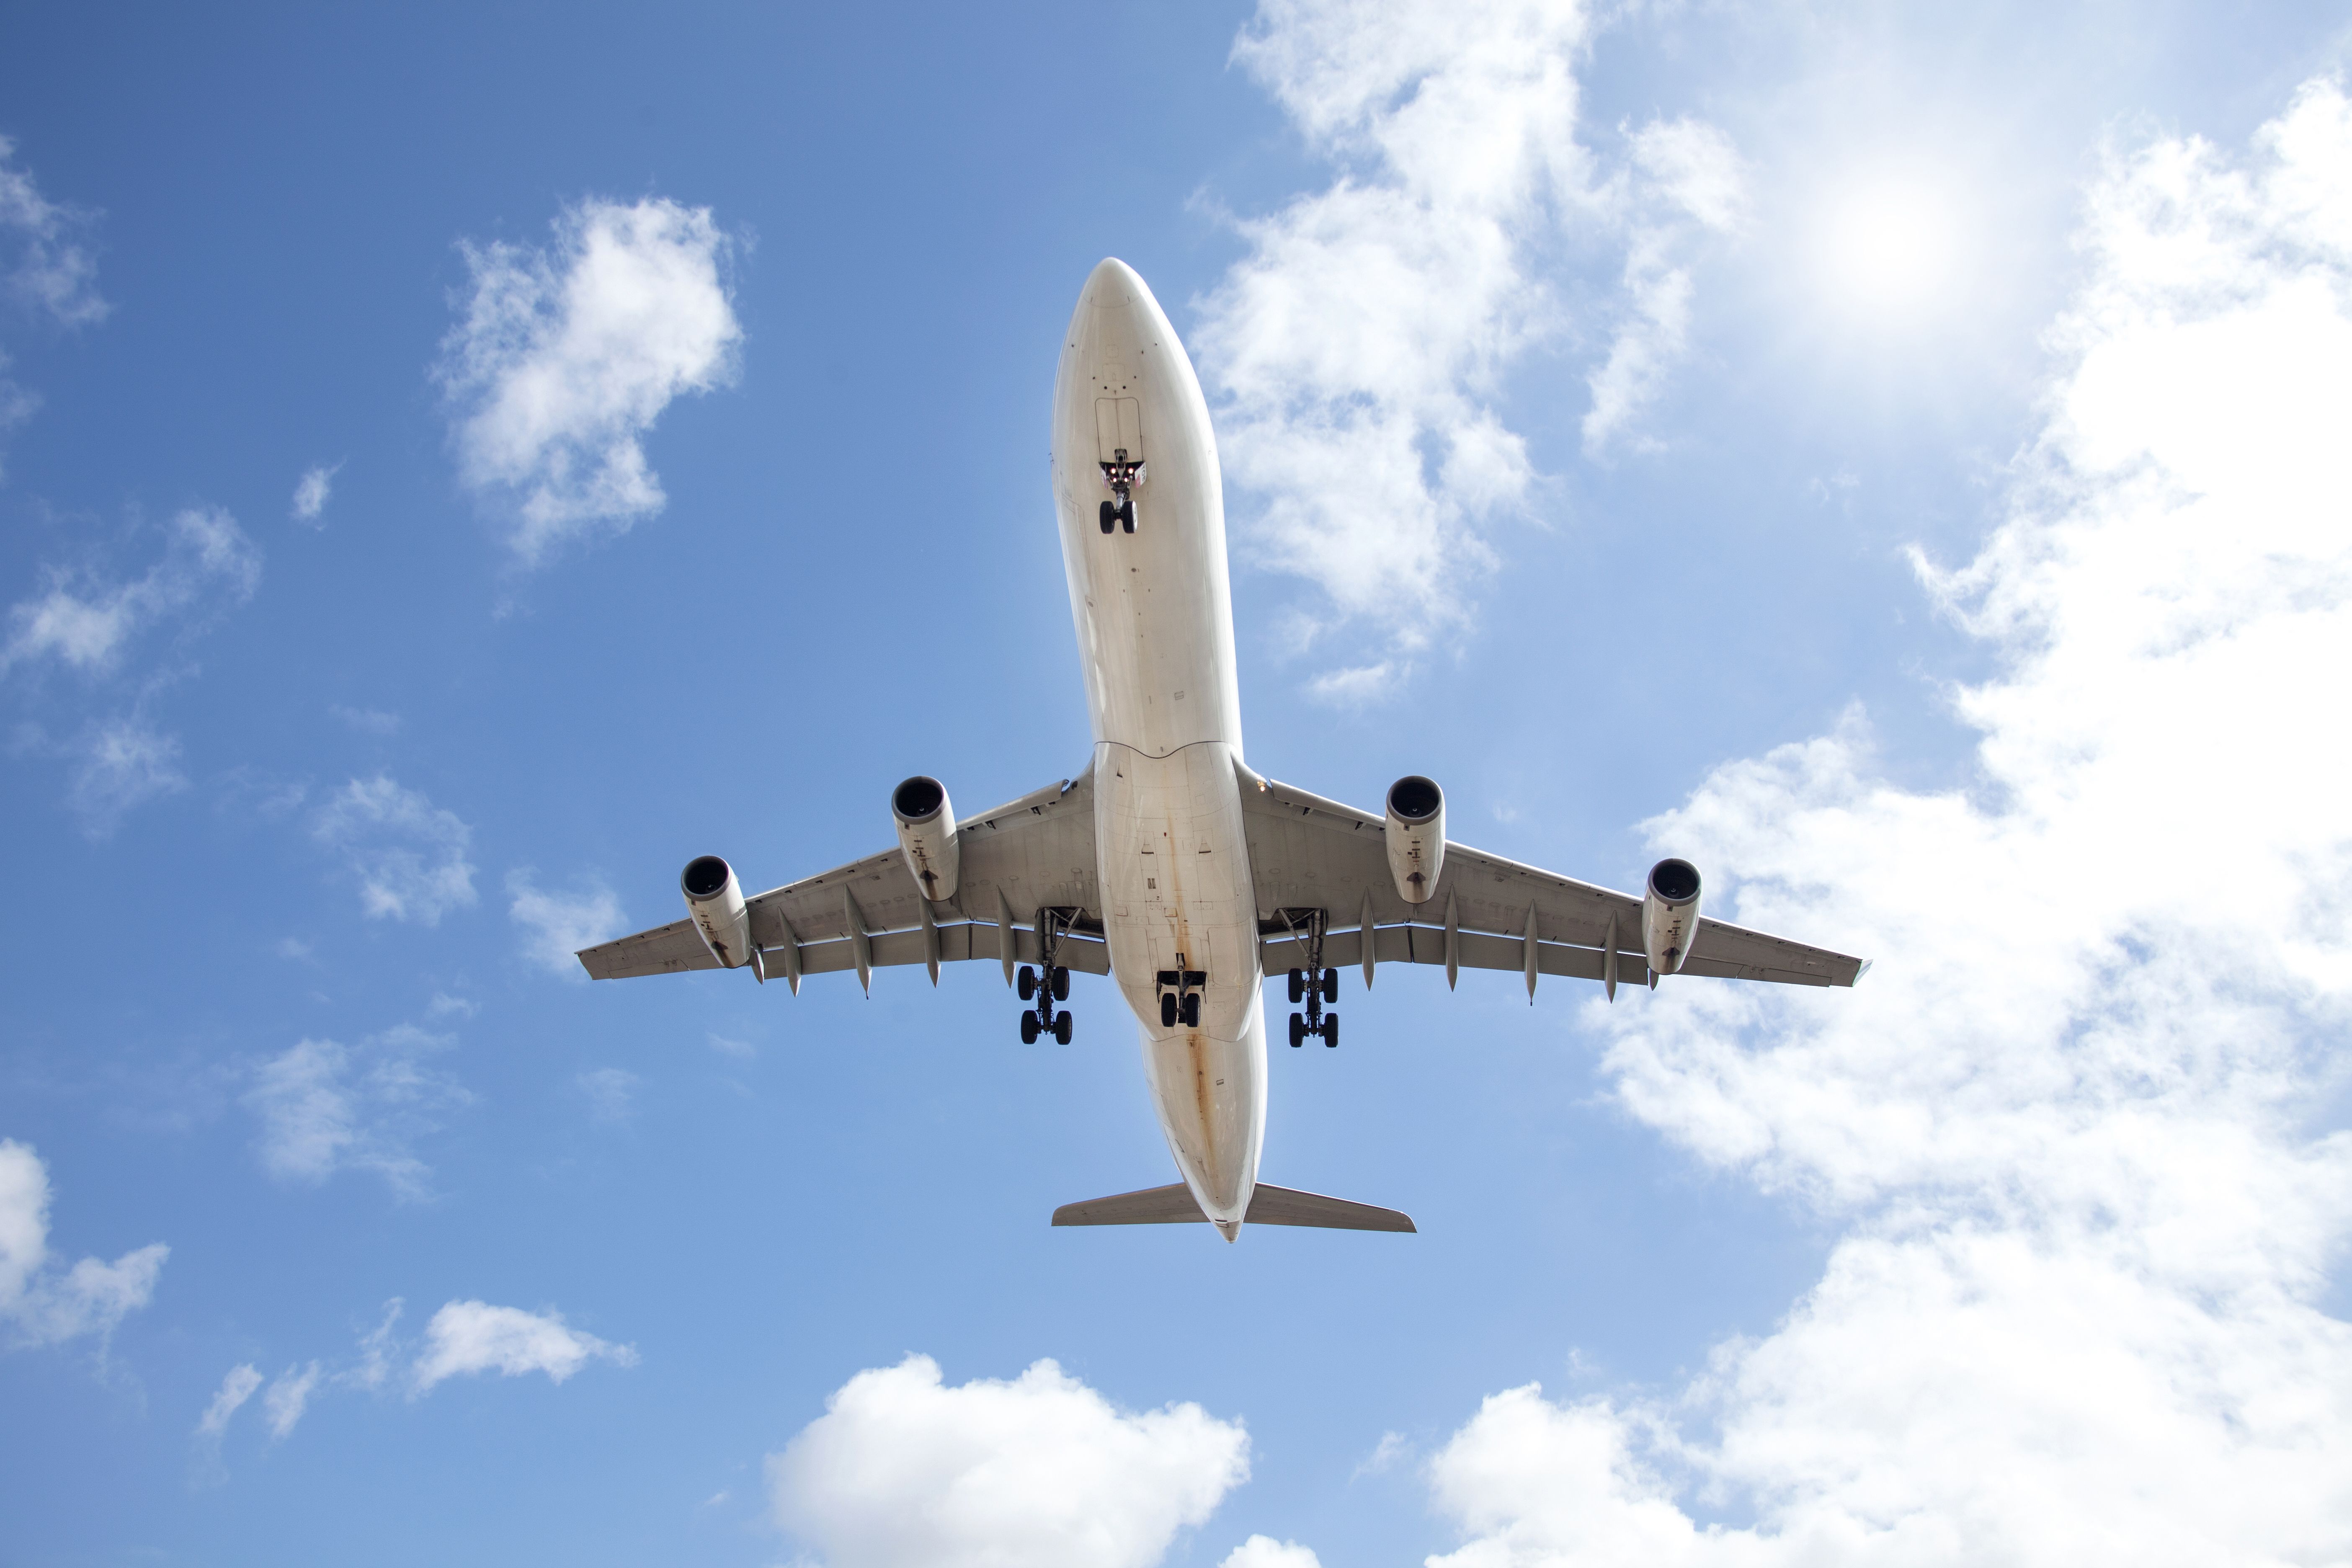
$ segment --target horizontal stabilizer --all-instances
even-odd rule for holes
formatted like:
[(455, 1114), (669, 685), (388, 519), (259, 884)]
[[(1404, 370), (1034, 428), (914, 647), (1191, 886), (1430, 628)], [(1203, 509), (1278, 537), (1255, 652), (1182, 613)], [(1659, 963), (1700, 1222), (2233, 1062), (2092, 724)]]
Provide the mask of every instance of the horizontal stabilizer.
[[(1327, 1228), (1412, 1233), (1417, 1229), (1409, 1215), (1395, 1210), (1260, 1183), (1255, 1188), (1244, 1223)], [(1177, 1184), (1063, 1205), (1053, 1213), (1054, 1226), (1094, 1226), (1207, 1222), (1186, 1184)]]

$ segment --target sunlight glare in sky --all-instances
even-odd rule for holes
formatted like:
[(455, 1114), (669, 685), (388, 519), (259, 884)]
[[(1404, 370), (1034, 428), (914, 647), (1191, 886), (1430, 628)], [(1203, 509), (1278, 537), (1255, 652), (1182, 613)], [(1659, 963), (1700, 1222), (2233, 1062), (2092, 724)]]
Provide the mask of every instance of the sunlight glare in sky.
[(1958, 218), (1958, 204), (1949, 187), (1915, 171), (1882, 173), (1845, 181), (1825, 200), (1818, 231), (1820, 279), (1843, 310), (1882, 320), (1934, 316), (1948, 303), (1964, 274), (1961, 264), (1969, 237)]

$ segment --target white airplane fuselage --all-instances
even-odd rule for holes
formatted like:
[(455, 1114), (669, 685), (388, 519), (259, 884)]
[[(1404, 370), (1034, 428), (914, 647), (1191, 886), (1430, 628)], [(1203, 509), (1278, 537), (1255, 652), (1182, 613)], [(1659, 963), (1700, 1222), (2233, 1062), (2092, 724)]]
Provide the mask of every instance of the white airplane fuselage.
[[(1264, 1136), (1267, 1059), (1255, 906), (1235, 771), (1243, 752), (1220, 468), (1205, 402), (1192, 364), (1156, 299), (1131, 268), (1107, 258), (1090, 275), (1065, 339), (1053, 404), (1052, 481), (1093, 730), (1097, 846), (1105, 931), (1114, 981), (1140, 1024), (1146, 1079), (1161, 1128), (1183, 1178), (1210, 1220), (1231, 1240), (1251, 1204)], [(1136, 440), (1143, 470), (1131, 486), (1134, 530), (1101, 531), (1101, 506), (1115, 498), (1102, 465)], [(1162, 1025), (1161, 974), (1199, 972), (1197, 1026)]]

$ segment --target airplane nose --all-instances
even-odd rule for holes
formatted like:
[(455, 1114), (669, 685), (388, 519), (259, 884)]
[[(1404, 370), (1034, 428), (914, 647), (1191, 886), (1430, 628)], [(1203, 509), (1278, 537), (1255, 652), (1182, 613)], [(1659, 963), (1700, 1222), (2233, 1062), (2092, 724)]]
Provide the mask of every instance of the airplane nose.
[(1088, 303), (1097, 309), (1127, 309), (1150, 292), (1139, 274), (1125, 262), (1116, 258), (1107, 258), (1099, 262), (1089, 277), (1084, 292)]

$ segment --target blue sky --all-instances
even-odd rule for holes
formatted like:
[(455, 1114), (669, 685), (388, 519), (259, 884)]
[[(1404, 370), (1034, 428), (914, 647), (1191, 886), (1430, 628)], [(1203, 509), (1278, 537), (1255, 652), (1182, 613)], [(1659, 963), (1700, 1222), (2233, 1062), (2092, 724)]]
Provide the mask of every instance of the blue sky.
[[(2352, 651), (2343, 431), (2352, 401), (2352, 136), (2341, 14), (2317, 6), (1349, 5), (1226, 6), (189, 14), (86, 6), (12, 16), (0, 62), (0, 709), (11, 973), (0, 1020), (0, 1562), (1193, 1564), (2324, 1561), (2352, 1551), (2352, 1329), (2347, 1326), (2347, 748), (2328, 678)], [(1225, 454), (1248, 758), (1262, 772), (1362, 805), (1406, 771), (1439, 778), (1460, 840), (1623, 888), (1664, 851), (1701, 862), (1715, 912), (1876, 958), (1863, 988), (1822, 997), (1682, 984), (1606, 1006), (1574, 986), (1401, 973), (1342, 991), (1347, 1047), (1276, 1055), (1266, 1177), (1411, 1211), (1418, 1237), (1049, 1229), (1055, 1204), (1169, 1180), (1128, 1025), (1082, 978), (1073, 1046), (1021, 1047), (995, 972), (761, 988), (730, 974), (590, 985), (567, 946), (675, 918), (677, 868), (716, 851), (766, 887), (882, 847), (896, 781), (927, 771), (975, 807), (1076, 772), (1088, 741), (1045, 474), (1055, 338), (1092, 264), (1116, 253), (1143, 272), (1195, 353)]]

